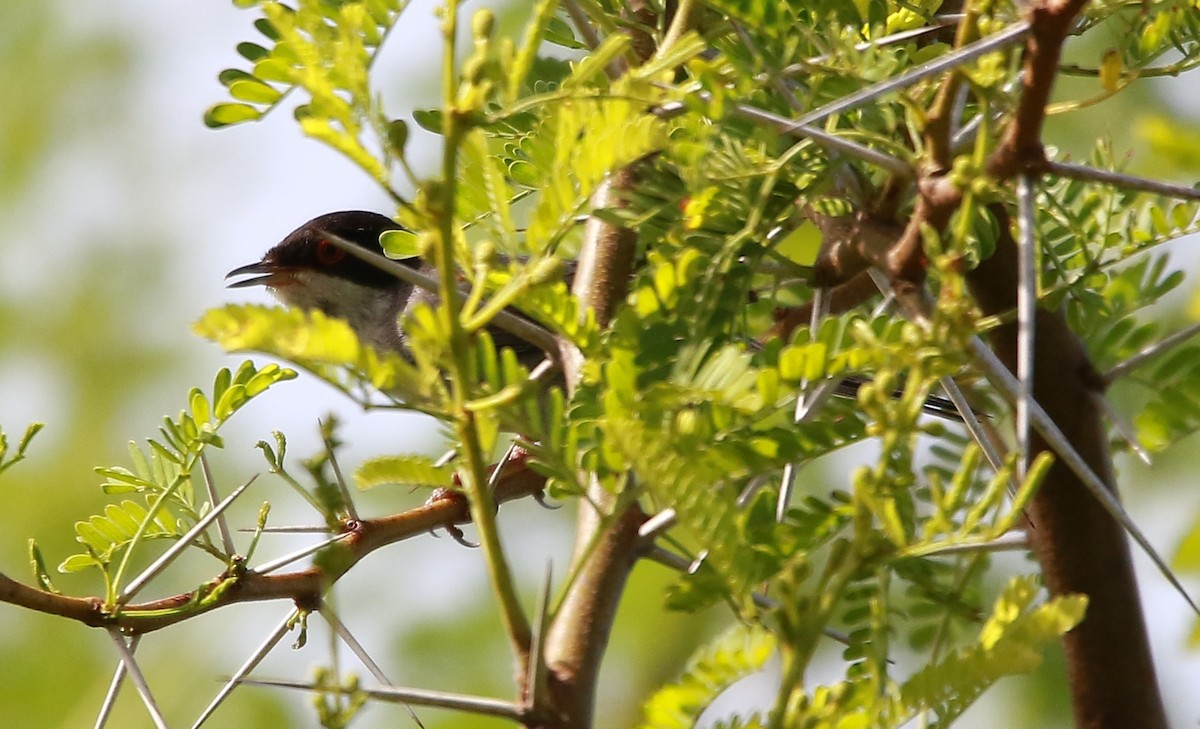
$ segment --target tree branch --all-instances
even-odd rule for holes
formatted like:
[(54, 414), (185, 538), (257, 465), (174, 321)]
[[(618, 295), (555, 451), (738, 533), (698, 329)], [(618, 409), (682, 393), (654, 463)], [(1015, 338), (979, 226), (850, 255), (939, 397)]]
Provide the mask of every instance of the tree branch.
[[(1086, 619), (1063, 639), (1076, 726), (1089, 729), (1132, 727), (1166, 727), (1127, 540), (1122, 529), (1065, 463), (1057, 459), (1029, 507), (1029, 537), (1052, 595), (1082, 593), (1090, 596)], [(1092, 395), (1103, 388), (1103, 382), (1061, 311), (1037, 310), (1033, 397), (1040, 403), (1092, 469), (1116, 492), (1106, 432)], [(985, 316), (1003, 313), (1016, 306), (1017, 252), (1006, 211), (993, 205), (1001, 230), (995, 254), (968, 275), (968, 283)], [(1011, 371), (1016, 371), (1016, 325), (1010, 322), (988, 332), (992, 347)], [(1032, 436), (1028, 462), (1050, 449), (1040, 434)]]
[[(94, 627), (114, 628), (133, 635), (155, 631), (232, 604), (282, 599), (289, 599), (305, 610), (316, 608), (323, 593), (358, 561), (377, 549), (433, 530), (471, 522), (468, 509), (463, 498), (434, 498), (420, 507), (386, 517), (344, 523), (343, 528), (347, 535), (336, 548), (344, 551), (345, 558), (332, 569), (317, 565), (296, 572), (262, 575), (251, 569), (235, 569), (218, 576), (196, 590), (152, 601), (125, 605), (114, 613), (105, 610), (103, 599), (96, 597), (72, 597), (32, 588), (0, 573), (0, 601), (37, 611), (61, 616)], [(524, 498), (540, 492), (546, 479), (530, 470), (522, 460), (511, 460), (495, 486), (494, 499), (498, 503)]]
[[(646, 517), (635, 504), (624, 504), (599, 483), (593, 483), (580, 503), (572, 570), (576, 574), (551, 624), (546, 640), (546, 662), (550, 670), (550, 696), (556, 719), (539, 726), (584, 729), (592, 726), (594, 701), (600, 665), (627, 577), (638, 557), (638, 528)], [(572, 290), (584, 306), (593, 310), (600, 326), (607, 326), (617, 305), (624, 299), (635, 261), (637, 233), (593, 217), (588, 223)], [(623, 205), (622, 193), (632, 187), (638, 177), (634, 171), (627, 169), (614, 172), (593, 198), (595, 209)], [(578, 383), (583, 358), (575, 348), (564, 341), (562, 359), (569, 391)]]
[(1026, 167), (1039, 165), (1045, 157), (1041, 137), (1046, 109), (1058, 71), (1062, 45), (1074, 24), (1076, 17), (1088, 0), (1044, 0), (1033, 5), (1029, 11), (1031, 27), (1026, 39), (1025, 56), (1021, 78), (1023, 89), (1013, 122), (1007, 129), (1000, 145), (988, 161), (988, 171), (1000, 180), (1010, 178)]

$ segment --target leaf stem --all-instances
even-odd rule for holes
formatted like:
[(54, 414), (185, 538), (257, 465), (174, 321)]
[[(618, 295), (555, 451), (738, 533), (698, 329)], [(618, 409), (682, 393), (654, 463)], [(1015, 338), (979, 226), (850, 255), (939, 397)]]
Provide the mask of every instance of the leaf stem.
[(455, 62), (458, 7), (458, 0), (447, 0), (443, 13), (443, 96), (448, 109), (443, 118), (443, 135), (442, 178), (432, 210), (437, 226), (435, 257), (438, 273), (440, 306), (439, 313), (449, 335), (451, 351), (452, 411), (455, 416), (455, 428), (467, 466), (460, 472), (467, 495), (471, 516), (476, 526), (491, 580), (501, 607), (503, 619), (520, 665), (526, 665), (532, 636), (529, 622), (521, 607), (510, 568), (501, 544), (496, 522), (496, 503), (487, 485), (486, 468), (480, 434), (475, 421), (476, 415), (466, 408), (469, 398), (467, 378), (470, 371), (470, 354), (468, 334), (461, 321), (462, 300), (456, 282), (454, 261), (455, 221), (454, 212), (457, 193), (457, 157), (465, 135), (464, 115), (458, 104), (458, 80)]

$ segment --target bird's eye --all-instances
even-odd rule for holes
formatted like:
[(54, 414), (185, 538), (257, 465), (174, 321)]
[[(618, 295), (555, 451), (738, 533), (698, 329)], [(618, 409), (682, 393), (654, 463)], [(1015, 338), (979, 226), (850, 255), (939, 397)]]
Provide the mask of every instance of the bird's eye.
[(319, 263), (326, 266), (331, 266), (341, 261), (346, 255), (345, 251), (326, 239), (321, 239), (318, 243), (316, 249), (316, 257)]

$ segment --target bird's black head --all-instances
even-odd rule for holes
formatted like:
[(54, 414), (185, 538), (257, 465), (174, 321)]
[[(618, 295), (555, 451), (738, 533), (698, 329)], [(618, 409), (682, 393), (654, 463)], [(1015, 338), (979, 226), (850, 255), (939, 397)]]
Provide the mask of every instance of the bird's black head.
[(317, 275), (329, 276), (355, 284), (380, 289), (392, 288), (400, 284), (395, 277), (348, 253), (328, 238), (332, 235), (354, 243), (366, 250), (378, 254), (383, 253), (378, 238), (387, 231), (404, 228), (385, 216), (369, 211), (341, 211), (320, 216), (309, 221), (291, 233), (266, 253), (261, 261), (234, 269), (225, 277), (258, 274), (229, 284), (231, 288), (265, 285), (283, 296), (288, 288), (305, 285)]

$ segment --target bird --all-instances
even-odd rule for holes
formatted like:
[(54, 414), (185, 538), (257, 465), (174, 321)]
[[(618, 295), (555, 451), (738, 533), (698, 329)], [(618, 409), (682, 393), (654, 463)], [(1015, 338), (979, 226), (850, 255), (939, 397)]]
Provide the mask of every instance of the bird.
[[(373, 211), (351, 210), (330, 213), (316, 217), (293, 231), (266, 253), (260, 261), (239, 267), (226, 274), (226, 279), (248, 275), (252, 276), (229, 283), (228, 288), (264, 286), (287, 306), (303, 309), (316, 309), (328, 316), (345, 320), (355, 332), (360, 341), (384, 352), (393, 351), (411, 362), (412, 358), (407, 335), (402, 324), (421, 304), (436, 305), (438, 298), (433, 292), (404, 280), (372, 263), (352, 254), (331, 239), (335, 238), (354, 244), (375, 258), (384, 255), (379, 239), (385, 232), (407, 230), (392, 219)], [(504, 328), (500, 325), (487, 328), (497, 348), (511, 347), (522, 364), (532, 367), (544, 358), (545, 351), (529, 340)], [(434, 282), (438, 276), (434, 266), (416, 257), (395, 260)], [(515, 319), (531, 324), (531, 320), (517, 312), (507, 312), (508, 321)], [(564, 267), (568, 277), (574, 274), (574, 264)]]
[[(303, 309), (318, 309), (326, 315), (346, 320), (361, 341), (381, 351), (392, 351), (411, 361), (412, 357), (403, 323), (419, 305), (437, 303), (436, 294), (399, 278), (331, 241), (335, 237), (354, 244), (376, 257), (384, 253), (379, 239), (386, 232), (407, 229), (385, 215), (365, 210), (347, 210), (321, 215), (299, 226), (266, 252), (259, 261), (232, 269), (225, 278), (245, 277), (228, 284), (229, 288), (265, 286), (285, 305)], [(541, 361), (546, 353), (529, 341), (507, 330), (488, 327), (497, 347), (511, 347), (521, 362), (531, 367)], [(954, 404), (948, 399), (930, 396), (924, 405), (925, 413), (953, 420), (963, 419)], [(832, 394), (853, 399), (867, 378), (852, 376), (840, 381)], [(436, 277), (436, 268), (416, 256), (397, 261), (429, 277)], [(574, 265), (564, 269), (568, 283), (574, 272)]]
[[(370, 211), (352, 210), (325, 214), (308, 221), (267, 251), (260, 261), (236, 268), (226, 275), (226, 279), (252, 275), (228, 284), (229, 288), (264, 286), (287, 306), (303, 309), (314, 309), (348, 322), (361, 341), (383, 351), (408, 352), (403, 330), (397, 325), (401, 315), (412, 309), (413, 286), (351, 254), (330, 240), (330, 236), (336, 236), (377, 254), (382, 254), (379, 238), (384, 232), (405, 229), (386, 216)], [(419, 270), (432, 268), (415, 259), (400, 261)]]

